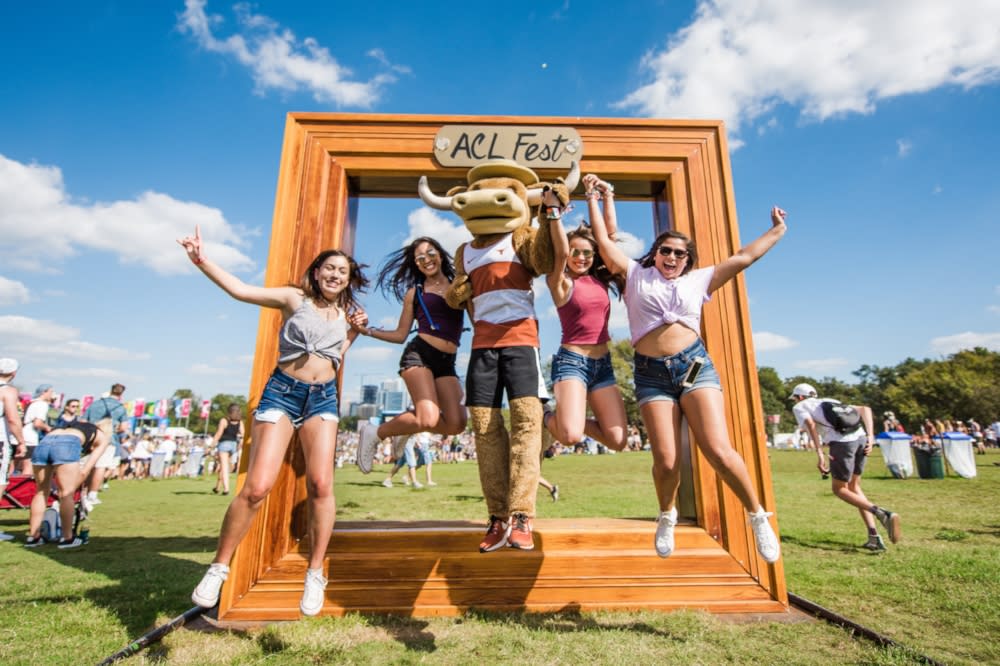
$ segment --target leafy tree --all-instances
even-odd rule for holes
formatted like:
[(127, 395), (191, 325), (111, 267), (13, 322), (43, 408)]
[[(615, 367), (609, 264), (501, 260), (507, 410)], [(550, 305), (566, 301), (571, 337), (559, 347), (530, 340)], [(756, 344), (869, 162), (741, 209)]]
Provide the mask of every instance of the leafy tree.
[(635, 395), (633, 368), (634, 355), (635, 351), (628, 339), (612, 340), (609, 345), (614, 374), (625, 405), (627, 419), (630, 424), (640, 424), (640, 416), (639, 409)]
[(914, 431), (924, 418), (975, 419), (982, 424), (992, 422), (1000, 412), (1000, 387), (995, 379), (1000, 375), (1000, 354), (983, 348), (958, 352), (942, 360), (924, 362), (901, 378), (897, 383), (887, 389), (886, 394), (890, 404), (895, 405), (896, 414)]

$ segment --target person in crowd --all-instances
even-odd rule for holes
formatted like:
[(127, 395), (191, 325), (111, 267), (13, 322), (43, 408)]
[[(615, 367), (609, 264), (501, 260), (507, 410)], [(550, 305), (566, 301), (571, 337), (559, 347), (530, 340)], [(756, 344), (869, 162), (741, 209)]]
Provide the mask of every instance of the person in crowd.
[(242, 444), (244, 435), (242, 411), (240, 405), (233, 403), (228, 406), (227, 413), (220, 421), (215, 437), (217, 443), (216, 450), (218, 461), (217, 480), (212, 492), (216, 494), (220, 492), (224, 495), (228, 495), (230, 491), (230, 476), (232, 469), (232, 456)]
[(15, 459), (18, 464), (18, 472), (25, 475), (33, 473), (31, 459), (32, 451), (42, 437), (52, 430), (48, 416), (52, 404), (55, 399), (54, 389), (51, 384), (42, 384), (35, 388), (32, 399), (24, 413), (23, 426), (24, 443), (26, 447), (23, 457)]
[(420, 237), (390, 255), (379, 269), (376, 283), (383, 293), (402, 302), (402, 309), (395, 330), (363, 327), (361, 333), (378, 340), (395, 343), (403, 343), (410, 334), (413, 323), (417, 323), (417, 335), (405, 346), (400, 360), (399, 371), (414, 405), (412, 409), (378, 426), (364, 421), (360, 425), (357, 464), (363, 473), (370, 473), (378, 442), (385, 438), (427, 432), (449, 436), (465, 431), (467, 418), (461, 385), (456, 372), (455, 361), (462, 331), (464, 312), (447, 306), (444, 297), (455, 275), (452, 258), (435, 239)]
[[(25, 452), (24, 439), (21, 418), (18, 408), (18, 390), (11, 384), (19, 368), (18, 362), (11, 358), (0, 358), (0, 493), (5, 492), (11, 467), (10, 453), (13, 445), (16, 456), (24, 456)], [(15, 537), (0, 530), (0, 541), (10, 541)]]
[(226, 512), (212, 564), (192, 594), (192, 601), (203, 608), (216, 606), (233, 554), (274, 484), (295, 430), (304, 456), (309, 509), (309, 536), (310, 550), (300, 611), (309, 617), (321, 611), (327, 582), (322, 565), (335, 520), (333, 481), (338, 422), (337, 378), (344, 354), (368, 320), (356, 297), (369, 284), (356, 260), (340, 250), (326, 250), (319, 253), (308, 266), (298, 286), (260, 287), (246, 284), (206, 257), (198, 227), (193, 234), (178, 241), (194, 265), (220, 288), (238, 301), (280, 310), (284, 321), (279, 335), (278, 364), (262, 392), (251, 428), (252, 446), (243, 485)]
[[(823, 408), (823, 403), (839, 403), (830, 399), (820, 399), (814, 387), (805, 382), (795, 386), (789, 399), (794, 400), (793, 413), (799, 425), (808, 431), (816, 447), (818, 459), (817, 466), (821, 473), (832, 477), (832, 489), (835, 496), (857, 508), (867, 529), (868, 539), (862, 547), (874, 551), (884, 551), (886, 547), (876, 528), (876, 519), (884, 526), (892, 543), (897, 543), (901, 537), (900, 516), (896, 513), (873, 504), (861, 490), (861, 478), (867, 459), (875, 443), (872, 410), (867, 406), (852, 406), (861, 415), (861, 422), (855, 429), (843, 432), (833, 428)], [(824, 457), (823, 444), (829, 445), (829, 466)]]
[[(381, 484), (388, 488), (393, 487), (392, 479), (395, 473), (405, 465), (407, 470), (406, 484), (415, 489), (423, 488), (425, 484), (421, 484), (416, 478), (416, 470), (421, 466), (425, 467), (426, 486), (431, 487), (439, 485), (432, 478), (433, 463), (435, 458), (432, 439), (428, 433), (421, 433), (414, 435), (400, 435), (393, 438), (394, 447), (395, 463), (387, 478)], [(401, 442), (402, 446), (396, 443)]]
[(133, 473), (135, 479), (143, 479), (148, 477), (152, 454), (155, 446), (148, 433), (144, 433), (138, 440), (134, 446), (131, 455)]
[(62, 428), (69, 424), (74, 422), (80, 418), (80, 403), (79, 399), (71, 398), (65, 404), (62, 411), (53, 424), (53, 428)]
[(994, 423), (987, 426), (984, 430), (985, 445), (989, 448), (993, 448), (997, 446), (997, 424)]
[(36, 488), (30, 507), (28, 536), (24, 545), (30, 548), (42, 545), (41, 526), (54, 479), (58, 488), (60, 521), (63, 535), (57, 546), (61, 549), (73, 549), (84, 545), (84, 541), (76, 534), (74, 521), (75, 505), (74, 497), (100, 457), (109, 446), (111, 427), (110, 419), (104, 419), (97, 423), (77, 421), (62, 428), (49, 430), (33, 450), (32, 462)]
[(96, 423), (105, 419), (110, 419), (111, 427), (111, 446), (107, 448), (93, 466), (93, 470), (87, 481), (86, 493), (82, 501), (85, 509), (89, 512), (102, 502), (98, 494), (102, 486), (118, 466), (120, 459), (120, 448), (119, 439), (128, 429), (128, 416), (122, 399), (126, 388), (122, 383), (114, 383), (111, 388), (108, 395), (94, 401), (85, 412), (83, 419), (91, 423)]
[(767, 232), (717, 265), (695, 269), (698, 253), (694, 242), (681, 232), (670, 230), (658, 235), (649, 251), (638, 261), (631, 260), (610, 236), (602, 215), (591, 218), (592, 230), (604, 262), (613, 273), (626, 276), (625, 299), (633, 347), (636, 396), (653, 455), (653, 477), (660, 508), (654, 540), (657, 555), (668, 557), (674, 550), (674, 529), (677, 523), (676, 497), (681, 477), (679, 463), (682, 417), (686, 418), (699, 448), (724, 482), (735, 492), (748, 513), (758, 552), (766, 562), (776, 562), (780, 556), (780, 546), (769, 520), (771, 513), (763, 509), (744, 461), (732, 447), (727, 430), (720, 380), (699, 335), (702, 306), (711, 294), (763, 256), (786, 233), (785, 211), (775, 206), (771, 211), (772, 226)]
[[(597, 249), (596, 242), (588, 227), (582, 226), (566, 234), (560, 218), (549, 223), (555, 253), (554, 270), (546, 276), (546, 281), (561, 323), (562, 335), (559, 350), (552, 360), (551, 375), (556, 407), (544, 415), (545, 426), (554, 439), (564, 442), (577, 442), (587, 435), (615, 450), (624, 450), (627, 437), (627, 421), (624, 403), (613, 372), (609, 347), (610, 289), (621, 295), (625, 278), (609, 271)], [(583, 177), (591, 221), (600, 218), (609, 236), (614, 239), (617, 227), (612, 187), (591, 173)], [(595, 418), (587, 419), (588, 404)], [(603, 213), (597, 199), (604, 199)]]

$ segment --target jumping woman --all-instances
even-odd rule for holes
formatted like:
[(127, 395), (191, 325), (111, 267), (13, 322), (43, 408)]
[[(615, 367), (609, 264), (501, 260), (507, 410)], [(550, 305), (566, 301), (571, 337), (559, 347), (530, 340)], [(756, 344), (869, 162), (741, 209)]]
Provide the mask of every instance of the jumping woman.
[(780, 556), (780, 546), (757, 495), (744, 462), (732, 446), (728, 435), (720, 380), (699, 335), (702, 307), (711, 294), (763, 256), (786, 233), (785, 212), (776, 206), (771, 211), (772, 228), (720, 264), (694, 270), (698, 254), (694, 243), (683, 234), (672, 230), (659, 234), (649, 251), (639, 261), (631, 260), (613, 241), (602, 217), (593, 217), (593, 231), (601, 254), (612, 273), (626, 276), (625, 299), (633, 345), (636, 396), (653, 452), (653, 476), (660, 508), (655, 537), (655, 552), (666, 558), (674, 551), (674, 528), (677, 522), (676, 495), (680, 480), (678, 445), (681, 439), (682, 416), (686, 418), (699, 447), (717, 473), (736, 494), (748, 512), (758, 551), (767, 562), (775, 562)]
[(417, 334), (405, 347), (400, 359), (399, 370), (414, 404), (414, 408), (378, 426), (365, 422), (361, 423), (357, 462), (362, 473), (370, 473), (378, 442), (389, 437), (429, 432), (449, 436), (465, 431), (467, 419), (462, 390), (455, 368), (456, 356), (462, 330), (464, 312), (448, 306), (443, 297), (455, 275), (451, 256), (432, 238), (420, 237), (387, 257), (380, 268), (376, 283), (386, 297), (391, 296), (402, 302), (402, 309), (395, 330), (361, 327), (360, 332), (375, 339), (399, 344), (406, 340), (415, 320), (417, 324)]
[(355, 297), (368, 283), (355, 260), (340, 250), (324, 250), (308, 266), (298, 286), (266, 287), (249, 286), (205, 257), (198, 227), (193, 235), (178, 241), (198, 268), (230, 296), (247, 303), (281, 310), (284, 322), (278, 337), (278, 364), (264, 388), (251, 427), (252, 441), (244, 484), (228, 508), (222, 526), (214, 560), (191, 597), (196, 604), (209, 609), (218, 603), (222, 585), (228, 576), (230, 559), (276, 480), (288, 446), (297, 429), (303, 453), (309, 506), (309, 541), (311, 549), (300, 608), (304, 615), (317, 615), (322, 608), (327, 581), (322, 565), (335, 520), (335, 500), (333, 492), (334, 460), (338, 422), (337, 375), (343, 356), (368, 319)]

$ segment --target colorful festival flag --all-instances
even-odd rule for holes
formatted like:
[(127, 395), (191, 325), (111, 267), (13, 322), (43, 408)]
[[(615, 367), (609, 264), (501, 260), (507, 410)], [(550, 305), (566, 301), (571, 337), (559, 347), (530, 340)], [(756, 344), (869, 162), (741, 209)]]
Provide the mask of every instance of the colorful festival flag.
[(200, 414), (201, 418), (206, 419), (209, 417), (211, 404), (211, 400), (205, 399), (201, 401), (201, 412)]
[(145, 399), (139, 398), (135, 400), (134, 410), (133, 413), (134, 417), (140, 418), (144, 415), (145, 411)]
[(156, 407), (155, 414), (159, 419), (163, 419), (167, 417), (168, 411), (168, 406), (169, 402), (168, 399), (160, 399), (157, 403)]
[(185, 398), (181, 400), (181, 409), (180, 416), (186, 418), (190, 415), (191, 410), (192, 406), (192, 402), (190, 398)]
[(81, 414), (85, 413), (94, 400), (94, 395), (84, 395), (81, 399)]

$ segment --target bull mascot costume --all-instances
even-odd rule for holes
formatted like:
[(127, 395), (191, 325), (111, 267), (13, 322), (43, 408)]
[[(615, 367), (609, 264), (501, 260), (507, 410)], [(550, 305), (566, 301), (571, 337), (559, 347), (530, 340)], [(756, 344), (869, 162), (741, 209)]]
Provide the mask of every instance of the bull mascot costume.
[[(456, 277), (445, 297), (451, 308), (467, 308), (473, 323), (473, 341), (466, 381), (466, 401), (475, 438), (481, 486), (490, 516), (488, 529), (479, 552), (490, 552), (506, 546), (528, 550), (534, 547), (532, 532), (543, 429), (541, 396), (546, 395), (538, 354), (539, 340), (531, 280), (553, 270), (554, 253), (549, 220), (559, 214), (579, 180), (578, 164), (574, 163), (566, 179), (543, 184), (531, 169), (509, 160), (490, 160), (469, 169), (467, 187), (455, 187), (443, 197), (431, 192), (424, 176), (417, 187), (422, 201), (434, 209), (454, 211), (474, 237), (458, 248), (455, 258)], [(510, 407), (511, 432), (507, 431), (501, 411), (504, 390)], [(542, 196), (551, 189), (561, 206), (542, 206)], [(532, 227), (532, 210), (537, 207), (538, 227)]]

